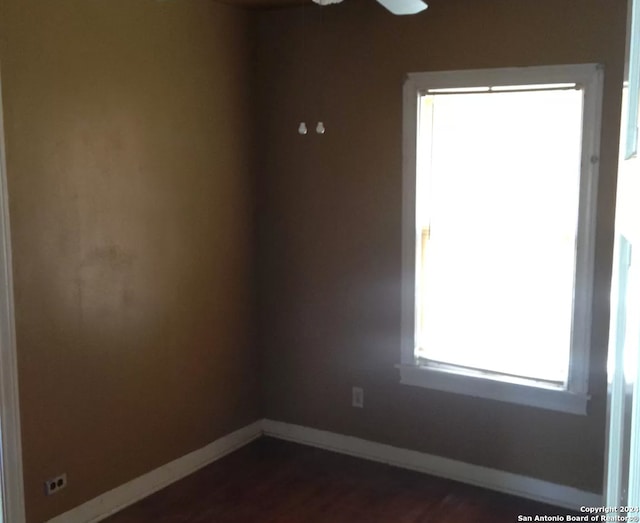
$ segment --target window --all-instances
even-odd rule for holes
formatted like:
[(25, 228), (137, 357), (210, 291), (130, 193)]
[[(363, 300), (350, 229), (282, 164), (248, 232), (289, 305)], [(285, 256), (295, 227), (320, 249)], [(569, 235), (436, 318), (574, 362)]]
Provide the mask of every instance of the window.
[(596, 198), (602, 85), (602, 70), (598, 65), (578, 65), (410, 74), (404, 88), (403, 304), (403, 338), (400, 371), (402, 383), (575, 413), (585, 413), (588, 397), (588, 360), (590, 345)]

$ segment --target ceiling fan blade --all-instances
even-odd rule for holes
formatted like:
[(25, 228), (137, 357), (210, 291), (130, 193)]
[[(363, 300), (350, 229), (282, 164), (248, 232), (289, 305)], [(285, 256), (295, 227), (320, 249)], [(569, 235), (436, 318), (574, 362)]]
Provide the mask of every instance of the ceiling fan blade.
[(377, 0), (379, 4), (380, 4), (392, 13), (396, 15), (408, 15), (415, 14), (422, 11), (429, 6), (421, 0)]

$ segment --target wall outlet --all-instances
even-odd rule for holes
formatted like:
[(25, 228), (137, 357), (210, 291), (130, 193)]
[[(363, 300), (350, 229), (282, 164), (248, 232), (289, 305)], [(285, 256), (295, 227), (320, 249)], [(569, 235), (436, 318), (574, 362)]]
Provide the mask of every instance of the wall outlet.
[(56, 494), (60, 490), (67, 486), (67, 479), (66, 472), (56, 477), (49, 479), (45, 481), (45, 494), (48, 495)]
[(363, 408), (364, 400), (364, 395), (363, 388), (354, 386), (352, 389), (352, 406), (358, 408)]

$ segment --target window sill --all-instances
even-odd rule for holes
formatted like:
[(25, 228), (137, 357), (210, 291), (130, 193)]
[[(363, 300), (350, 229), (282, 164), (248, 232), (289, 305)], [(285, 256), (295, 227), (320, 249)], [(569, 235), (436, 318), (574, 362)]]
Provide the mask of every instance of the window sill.
[(586, 415), (587, 405), (590, 395), (576, 393), (531, 381), (498, 377), (479, 376), (460, 372), (428, 368), (424, 366), (414, 365), (398, 365), (400, 372), (400, 384), (423, 387), (431, 389), (535, 407), (574, 414)]

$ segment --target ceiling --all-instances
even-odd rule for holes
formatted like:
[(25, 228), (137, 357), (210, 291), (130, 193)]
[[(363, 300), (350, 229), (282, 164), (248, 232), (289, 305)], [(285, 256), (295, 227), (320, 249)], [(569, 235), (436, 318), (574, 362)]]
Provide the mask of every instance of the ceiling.
[(263, 9), (264, 8), (272, 8), (287, 7), (306, 4), (304, 3), (311, 3), (311, 0), (218, 0), (224, 3), (244, 7)]

